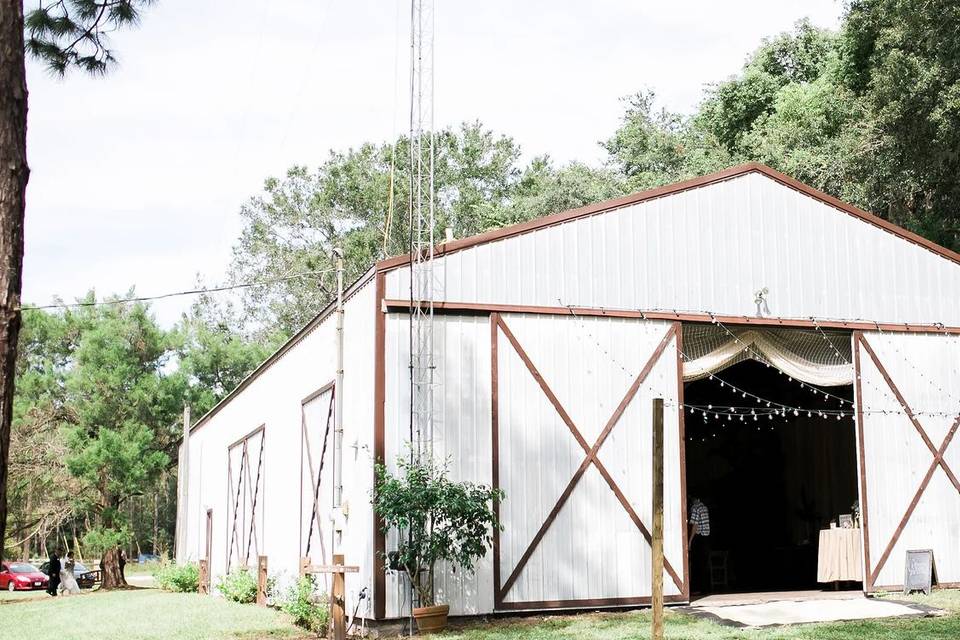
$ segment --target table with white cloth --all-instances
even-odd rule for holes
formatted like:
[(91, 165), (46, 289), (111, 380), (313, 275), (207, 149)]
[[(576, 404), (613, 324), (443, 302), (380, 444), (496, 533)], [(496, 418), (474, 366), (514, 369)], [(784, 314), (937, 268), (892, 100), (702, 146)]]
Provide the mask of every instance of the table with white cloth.
[(820, 530), (818, 554), (817, 581), (821, 583), (843, 581), (862, 581), (862, 537), (860, 528), (836, 528)]

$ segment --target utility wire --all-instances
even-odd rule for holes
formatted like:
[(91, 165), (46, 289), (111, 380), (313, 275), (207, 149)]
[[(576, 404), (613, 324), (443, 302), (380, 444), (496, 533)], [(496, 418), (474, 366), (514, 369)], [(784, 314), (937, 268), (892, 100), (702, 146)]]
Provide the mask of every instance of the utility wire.
[(179, 291), (149, 296), (140, 296), (122, 299), (85, 302), (65, 303), (19, 307), (18, 311), (29, 311), (53, 309), (59, 309), (80, 308), (150, 301), (182, 296), (194, 295), (267, 285), (305, 277), (320, 275), (333, 272), (333, 268), (319, 271), (303, 272), (273, 279), (213, 287)]

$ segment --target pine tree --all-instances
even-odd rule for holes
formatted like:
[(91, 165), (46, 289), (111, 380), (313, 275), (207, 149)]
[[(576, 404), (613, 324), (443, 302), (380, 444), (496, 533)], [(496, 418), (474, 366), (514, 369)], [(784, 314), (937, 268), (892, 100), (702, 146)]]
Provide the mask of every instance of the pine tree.
[(22, 278), (25, 195), (29, 172), (26, 155), (27, 97), (25, 58), (27, 52), (46, 63), (51, 70), (62, 75), (73, 67), (97, 74), (105, 74), (115, 61), (105, 33), (123, 27), (136, 26), (142, 9), (154, 0), (60, 0), (40, 5), (28, 13), (25, 21), (22, 0), (0, 0), (0, 306), (0, 541), (5, 539), (7, 515), (7, 475), (18, 336), (20, 325), (20, 303)]

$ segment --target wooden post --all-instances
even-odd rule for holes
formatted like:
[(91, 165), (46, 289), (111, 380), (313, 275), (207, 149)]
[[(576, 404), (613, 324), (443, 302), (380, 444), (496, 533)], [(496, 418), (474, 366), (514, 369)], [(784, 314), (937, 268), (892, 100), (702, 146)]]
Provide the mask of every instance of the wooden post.
[(653, 421), (652, 425), (653, 437), (652, 484), (652, 607), (653, 611), (651, 640), (662, 640), (664, 636), (663, 572), (664, 564), (663, 539), (663, 478), (664, 464), (663, 417), (663, 398), (655, 398), (653, 402)]
[(261, 555), (258, 558), (258, 579), (256, 599), (256, 603), (261, 606), (266, 606), (267, 602), (267, 581), (268, 577), (267, 562), (267, 556)]
[(183, 434), (180, 452), (180, 463), (178, 467), (178, 497), (175, 528), (174, 557), (179, 562), (185, 562), (187, 558), (186, 548), (188, 535), (187, 530), (187, 524), (189, 513), (189, 446), (191, 417), (189, 405), (185, 403), (183, 410), (183, 421), (182, 426)]
[(206, 559), (201, 559), (199, 562), (199, 573), (198, 594), (207, 594), (208, 592), (209, 578), (208, 580), (209, 571), (208, 564)]
[(332, 557), (333, 565), (311, 565), (309, 557), (301, 557), (299, 572), (301, 576), (319, 573), (333, 574), (333, 583), (330, 595), (330, 608), (334, 640), (345, 640), (346, 636), (345, 613), (345, 573), (358, 573), (359, 567), (355, 566), (344, 566), (344, 554), (334, 554)]
[[(333, 636), (334, 640), (345, 640), (346, 636), (345, 615), (345, 575), (343, 571), (338, 571), (333, 574), (333, 586), (331, 596), (331, 617), (333, 625)], [(336, 566), (344, 566), (344, 554), (333, 554), (333, 564)]]

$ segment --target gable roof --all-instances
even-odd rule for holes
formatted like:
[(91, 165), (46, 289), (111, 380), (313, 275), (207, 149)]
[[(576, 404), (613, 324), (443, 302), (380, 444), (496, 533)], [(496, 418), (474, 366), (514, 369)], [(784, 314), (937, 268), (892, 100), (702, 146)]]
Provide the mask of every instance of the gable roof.
[[(847, 214), (959, 265), (960, 254), (919, 235), (798, 181), (761, 163), (752, 162), (739, 165), (711, 174), (659, 187), (527, 221), (438, 245), (434, 250), (434, 257), (440, 257), (476, 246), (490, 243), (576, 220), (612, 211), (640, 203), (680, 193), (754, 173), (761, 174), (787, 187), (824, 203), (842, 213)], [(206, 422), (233, 398), (333, 313), (335, 306), (332, 302), (246, 377), (239, 385), (192, 425), (191, 431)], [(379, 261), (345, 291), (345, 300), (372, 281), (377, 274), (401, 268), (410, 264), (410, 253)]]
[[(781, 184), (822, 202), (838, 210), (930, 251), (960, 265), (960, 254), (919, 235), (794, 179), (761, 163), (751, 162), (724, 169), (718, 172), (562, 212), (553, 214), (438, 245), (433, 256), (439, 257), (478, 245), (485, 244), (578, 219), (604, 213), (639, 203), (668, 196), (753, 173), (762, 174)], [(377, 262), (376, 267), (378, 272), (394, 270), (410, 263), (410, 253)]]

